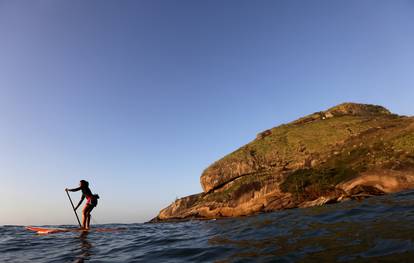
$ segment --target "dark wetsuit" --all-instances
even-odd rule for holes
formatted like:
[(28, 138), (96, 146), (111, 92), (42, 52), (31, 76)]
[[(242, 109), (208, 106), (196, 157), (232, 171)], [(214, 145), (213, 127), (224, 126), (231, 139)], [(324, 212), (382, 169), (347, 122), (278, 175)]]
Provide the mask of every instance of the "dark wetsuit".
[(96, 195), (93, 195), (89, 187), (83, 187), (85, 188), (79, 187), (78, 188), (70, 189), (68, 190), (73, 192), (81, 190), (82, 191), (82, 195), (81, 197), (80, 204), (86, 197), (86, 205), (91, 205), (95, 207), (97, 204), (97, 199)]

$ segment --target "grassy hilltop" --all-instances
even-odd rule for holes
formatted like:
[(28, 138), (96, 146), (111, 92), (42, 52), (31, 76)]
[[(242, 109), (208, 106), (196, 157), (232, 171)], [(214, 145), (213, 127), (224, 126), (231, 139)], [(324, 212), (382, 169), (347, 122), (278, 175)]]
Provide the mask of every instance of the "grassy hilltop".
[(309, 115), (292, 122), (259, 133), (255, 140), (215, 162), (202, 173), (201, 182), (204, 192), (180, 199), (161, 211), (154, 221), (193, 218), (213, 218), (239, 216), (288, 208), (317, 205), (349, 199), (398, 191), (414, 187), (414, 118), (392, 114), (383, 107), (374, 105), (345, 103), (329, 109)]

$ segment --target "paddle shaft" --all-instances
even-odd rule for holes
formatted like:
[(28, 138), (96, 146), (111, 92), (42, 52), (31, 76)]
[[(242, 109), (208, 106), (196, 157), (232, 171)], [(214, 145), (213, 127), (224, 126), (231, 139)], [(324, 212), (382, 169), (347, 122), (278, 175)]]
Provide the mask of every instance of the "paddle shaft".
[(70, 196), (67, 190), (66, 192), (72, 206), (74, 212), (76, 216), (79, 226), (80, 227), (82, 227), (78, 216), (77, 214), (74, 206)]

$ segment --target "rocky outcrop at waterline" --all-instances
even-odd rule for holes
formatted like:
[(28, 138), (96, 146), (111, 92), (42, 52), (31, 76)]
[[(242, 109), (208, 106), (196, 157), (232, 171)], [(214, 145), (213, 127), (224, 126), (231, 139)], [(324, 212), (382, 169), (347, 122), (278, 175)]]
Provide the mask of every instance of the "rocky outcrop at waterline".
[(161, 211), (152, 221), (160, 221), (190, 219), (206, 219), (241, 216), (290, 208), (316, 206), (351, 199), (358, 199), (376, 195), (380, 195), (414, 188), (414, 118), (393, 114), (383, 107), (374, 105), (350, 103), (345, 103), (329, 109), (309, 115), (292, 122), (259, 133), (253, 141), (215, 162), (203, 172), (200, 179), (204, 192), (179, 199)]

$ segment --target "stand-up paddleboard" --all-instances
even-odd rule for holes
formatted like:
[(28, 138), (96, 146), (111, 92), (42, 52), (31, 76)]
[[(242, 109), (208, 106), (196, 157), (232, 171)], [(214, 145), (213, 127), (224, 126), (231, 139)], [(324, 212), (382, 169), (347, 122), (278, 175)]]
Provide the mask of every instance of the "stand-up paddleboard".
[(29, 226), (25, 229), (36, 232), (39, 234), (51, 234), (55, 233), (74, 232), (83, 232), (87, 231), (100, 232), (117, 232), (123, 230), (119, 228), (95, 228), (87, 230), (86, 229), (76, 228), (55, 228), (39, 227), (35, 227)]
[(39, 234), (50, 234), (54, 233), (71, 232), (86, 231), (88, 230), (85, 230), (77, 228), (53, 228), (39, 227), (35, 227), (29, 226), (25, 229), (36, 232)]

